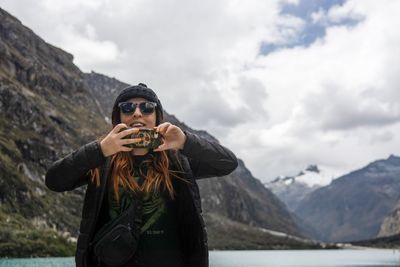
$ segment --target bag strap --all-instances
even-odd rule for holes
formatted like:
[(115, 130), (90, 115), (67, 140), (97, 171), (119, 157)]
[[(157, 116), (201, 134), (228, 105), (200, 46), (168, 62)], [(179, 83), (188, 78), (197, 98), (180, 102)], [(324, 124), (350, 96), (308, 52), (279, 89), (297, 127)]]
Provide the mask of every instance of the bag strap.
[[(94, 233), (97, 223), (99, 215), (100, 215), (101, 207), (106, 189), (108, 179), (111, 174), (110, 170), (111, 158), (112, 157), (107, 157), (106, 160), (102, 166), (100, 170), (100, 190), (96, 193), (96, 199), (98, 199), (98, 201), (96, 204), (95, 212), (95, 216), (91, 230), (89, 234), (89, 239), (91, 239), (95, 233)], [(98, 197), (97, 195), (98, 193), (99, 195)]]

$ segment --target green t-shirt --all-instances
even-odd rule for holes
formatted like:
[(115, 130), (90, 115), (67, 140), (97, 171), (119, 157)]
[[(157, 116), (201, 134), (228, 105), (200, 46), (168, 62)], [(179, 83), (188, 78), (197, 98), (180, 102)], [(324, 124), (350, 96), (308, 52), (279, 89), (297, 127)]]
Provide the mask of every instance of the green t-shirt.
[[(124, 266), (153, 267), (176, 267), (183, 266), (178, 234), (178, 223), (176, 219), (176, 202), (170, 198), (167, 191), (155, 191), (145, 194), (142, 201), (143, 209), (141, 233), (137, 250), (133, 259)], [(119, 214), (129, 207), (132, 200), (132, 195), (126, 191), (120, 190), (120, 204), (114, 198), (114, 193), (110, 189), (108, 196), (108, 214), (110, 219), (115, 218)], [(139, 182), (138, 167), (143, 160), (149, 158), (146, 154), (145, 156), (135, 156), (134, 175), (135, 179)]]

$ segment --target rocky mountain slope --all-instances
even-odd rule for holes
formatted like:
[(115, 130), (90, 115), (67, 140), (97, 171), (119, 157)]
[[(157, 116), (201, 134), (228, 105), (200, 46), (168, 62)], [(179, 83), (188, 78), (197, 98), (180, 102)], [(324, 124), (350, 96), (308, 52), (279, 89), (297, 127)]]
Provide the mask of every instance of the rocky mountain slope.
[[(73, 63), (73, 56), (47, 43), (5, 11), (0, 8), (0, 182), (0, 256), (20, 256), (73, 255), (80, 218), (84, 187), (71, 192), (55, 193), (48, 190), (44, 185), (44, 175), (49, 165), (54, 161), (109, 130), (110, 126), (107, 116), (111, 110), (111, 100), (116, 91), (127, 85), (113, 79), (93, 73), (84, 75)], [(222, 216), (225, 221), (247, 224), (251, 227), (267, 228), (300, 236), (299, 231), (286, 207), (273, 194), (254, 178), (241, 161), (241, 166), (230, 176), (217, 179), (211, 178), (200, 182), (205, 215), (209, 214), (208, 218), (216, 218), (210, 215)], [(246, 231), (236, 226), (236, 237), (240, 235), (243, 242), (251, 244), (253, 236), (246, 235)], [(258, 236), (259, 243), (265, 247), (271, 240), (268, 233)], [(211, 233), (219, 233), (218, 226), (211, 219), (207, 222)], [(219, 248), (218, 240), (210, 234), (210, 247)], [(168, 120), (181, 126), (189, 128), (173, 116), (167, 116)], [(231, 236), (227, 235), (225, 244), (231, 244), (231, 248), (235, 248), (235, 242), (229, 242)], [(195, 131), (208, 138), (215, 139), (204, 131)], [(296, 241), (299, 246), (304, 243)]]
[(378, 232), (378, 237), (385, 237), (395, 235), (400, 233), (400, 202), (397, 202), (396, 206), (395, 207), (384, 219), (380, 227), (379, 234)]
[[(51, 161), (92, 139), (93, 134), (98, 134), (105, 125), (102, 117), (98, 116), (98, 110), (83, 83), (83, 74), (72, 62), (73, 56), (46, 43), (9, 14), (0, 9), (0, 163), (0, 251), (3, 256), (30, 255), (72, 255), (74, 248), (73, 241), (77, 234), (83, 190), (79, 190), (66, 194), (58, 194), (48, 191), (44, 184), (44, 174)], [(86, 119), (82, 119), (82, 114), (87, 114)], [(57, 229), (56, 235), (53, 229)]]
[(394, 209), (400, 197), (400, 157), (391, 155), (388, 159), (374, 161), (365, 167), (338, 178), (333, 181), (330, 185), (317, 189), (305, 198), (299, 205), (295, 212), (300, 217), (315, 228), (318, 233), (314, 238), (320, 239), (326, 241), (349, 241), (364, 240), (374, 238), (378, 235), (382, 223), (385, 217), (389, 215)]

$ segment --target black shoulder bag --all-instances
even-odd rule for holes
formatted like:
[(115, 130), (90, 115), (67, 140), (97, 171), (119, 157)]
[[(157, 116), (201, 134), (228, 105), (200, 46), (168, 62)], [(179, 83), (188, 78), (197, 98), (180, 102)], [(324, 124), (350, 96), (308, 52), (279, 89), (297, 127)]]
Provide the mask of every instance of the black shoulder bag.
[(101, 227), (95, 235), (91, 244), (94, 255), (99, 263), (101, 262), (111, 267), (117, 267), (122, 265), (128, 261), (134, 254), (137, 248), (142, 224), (142, 203), (140, 198), (132, 201), (128, 209), (121, 213), (118, 217)]

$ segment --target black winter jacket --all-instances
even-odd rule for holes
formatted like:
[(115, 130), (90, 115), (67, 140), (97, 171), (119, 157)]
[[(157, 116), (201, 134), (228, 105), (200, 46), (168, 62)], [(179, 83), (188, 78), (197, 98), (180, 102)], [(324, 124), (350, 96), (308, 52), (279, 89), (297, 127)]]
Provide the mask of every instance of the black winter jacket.
[[(198, 186), (195, 179), (227, 175), (237, 167), (237, 160), (234, 154), (228, 149), (216, 143), (207, 140), (192, 133), (185, 131), (187, 138), (183, 149), (178, 152), (180, 163), (183, 169), (183, 178), (190, 183), (179, 182), (174, 189), (177, 194), (177, 213), (179, 224), (179, 236), (186, 267), (208, 267), (208, 253), (207, 234), (202, 214), (201, 201)], [(92, 258), (92, 254), (89, 244), (94, 235), (103, 199), (106, 189), (106, 182), (111, 173), (109, 164), (111, 157), (104, 157), (98, 141), (94, 141), (83, 146), (51, 165), (46, 174), (45, 182), (48, 188), (57, 192), (69, 191), (83, 185), (88, 185), (86, 191), (82, 212), (82, 217), (75, 258), (77, 267), (88, 267), (95, 265)], [(90, 180), (88, 171), (101, 165), (101, 185), (97, 188)]]

